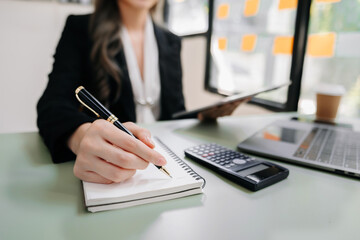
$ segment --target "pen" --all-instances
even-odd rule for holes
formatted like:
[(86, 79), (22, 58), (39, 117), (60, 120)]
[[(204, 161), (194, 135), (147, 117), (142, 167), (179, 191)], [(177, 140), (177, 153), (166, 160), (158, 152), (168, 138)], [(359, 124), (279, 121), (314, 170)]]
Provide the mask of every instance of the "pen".
[[(76, 89), (75, 93), (76, 97), (80, 103), (86, 107), (91, 111), (98, 117), (100, 117), (106, 120), (114, 125), (121, 130), (133, 137), (136, 138), (124, 125), (122, 125), (118, 118), (107, 109), (93, 96), (82, 86), (80, 86)], [(165, 167), (155, 165), (158, 169), (170, 177), (171, 177), (170, 173), (164, 168)]]

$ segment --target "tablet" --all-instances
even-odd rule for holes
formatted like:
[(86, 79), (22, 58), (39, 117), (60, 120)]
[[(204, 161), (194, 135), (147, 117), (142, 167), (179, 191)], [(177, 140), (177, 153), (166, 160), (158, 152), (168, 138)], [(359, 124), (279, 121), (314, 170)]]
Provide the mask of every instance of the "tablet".
[(288, 86), (292, 83), (291, 82), (287, 82), (282, 84), (276, 85), (274, 85), (262, 88), (255, 91), (249, 92), (245, 92), (233, 95), (226, 97), (219, 101), (210, 105), (193, 110), (189, 111), (184, 111), (178, 112), (172, 115), (173, 119), (174, 119), (197, 118), (198, 114), (208, 110), (222, 106), (230, 103), (249, 98), (253, 97), (258, 94), (268, 92), (283, 87)]

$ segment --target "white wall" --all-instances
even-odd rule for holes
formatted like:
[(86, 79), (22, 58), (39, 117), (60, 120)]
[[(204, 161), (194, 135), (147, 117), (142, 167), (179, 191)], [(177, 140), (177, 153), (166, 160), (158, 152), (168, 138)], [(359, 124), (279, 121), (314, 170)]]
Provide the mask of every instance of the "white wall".
[(54, 1), (43, 2), (27, 1), (10, 1), (2, 0), (0, 3), (0, 29), (1, 33), (0, 42), (0, 132), (13, 132), (36, 131), (36, 104), (46, 85), (47, 81), (47, 75), (50, 71), (53, 62), (52, 57), (64, 24), (66, 17), (69, 13), (84, 13), (92, 11), (90, 6), (70, 4), (60, 4)]
[(202, 107), (222, 98), (220, 96), (204, 91), (205, 68), (206, 56), (206, 37), (192, 37), (190, 38), (186, 38), (182, 40), (182, 54), (183, 76), (183, 90), (186, 102), (186, 109), (194, 109), (198, 107)]

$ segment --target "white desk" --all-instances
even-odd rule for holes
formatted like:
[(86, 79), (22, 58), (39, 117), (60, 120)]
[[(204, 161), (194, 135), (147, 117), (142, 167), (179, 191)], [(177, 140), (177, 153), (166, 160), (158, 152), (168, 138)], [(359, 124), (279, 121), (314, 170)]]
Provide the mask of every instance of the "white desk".
[[(229, 181), (189, 159), (184, 160), (208, 181), (203, 194), (164, 202), (93, 214), (85, 211), (81, 183), (72, 174), (72, 162), (57, 165), (53, 164), (46, 149), (37, 133), (0, 134), (0, 239), (220, 239), (292, 239), (359, 239), (360, 207), (360, 181), (316, 170), (278, 162), (291, 170), (287, 179), (257, 192), (251, 192)], [(267, 116), (219, 119), (218, 124), (200, 125), (197, 120), (188, 120), (158, 123), (147, 126), (154, 134), (158, 136), (182, 158), (184, 148), (204, 142), (215, 142), (234, 149), (239, 142), (273, 120), (289, 116), (282, 114)]]

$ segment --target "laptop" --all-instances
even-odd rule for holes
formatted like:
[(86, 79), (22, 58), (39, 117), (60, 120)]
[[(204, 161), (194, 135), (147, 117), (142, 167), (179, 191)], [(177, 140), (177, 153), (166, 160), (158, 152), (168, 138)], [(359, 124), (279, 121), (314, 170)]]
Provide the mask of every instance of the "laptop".
[(351, 128), (326, 124), (305, 122), (294, 120), (279, 120), (269, 125), (238, 145), (238, 149), (245, 152), (298, 164), (330, 171), (341, 174), (349, 175), (355, 177), (360, 178), (360, 132), (353, 131)]

